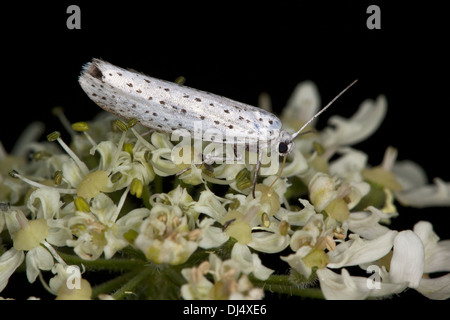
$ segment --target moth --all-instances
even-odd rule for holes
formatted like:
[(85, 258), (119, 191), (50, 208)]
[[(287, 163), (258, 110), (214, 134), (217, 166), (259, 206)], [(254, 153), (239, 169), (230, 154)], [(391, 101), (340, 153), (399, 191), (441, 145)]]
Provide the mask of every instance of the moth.
[(294, 141), (312, 121), (326, 110), (331, 104), (354, 84), (358, 80), (354, 81), (342, 91), (329, 103), (318, 112), (296, 132), (290, 133), (282, 129), (282, 124), (278, 117), (262, 109), (224, 97), (178, 84), (154, 78), (135, 71), (118, 67), (108, 62), (98, 59), (94, 59), (83, 67), (79, 80), (81, 87), (92, 100), (103, 109), (125, 119), (136, 119), (144, 126), (159, 132), (173, 133), (176, 129), (184, 129), (194, 136), (197, 127), (195, 123), (201, 123), (201, 132), (205, 133), (213, 129), (216, 134), (206, 134), (202, 136), (204, 141), (239, 144), (244, 144), (248, 147), (254, 147), (258, 155), (253, 182), (253, 197), (263, 152), (268, 149), (274, 150), (281, 156), (286, 156), (291, 152), (294, 145)]

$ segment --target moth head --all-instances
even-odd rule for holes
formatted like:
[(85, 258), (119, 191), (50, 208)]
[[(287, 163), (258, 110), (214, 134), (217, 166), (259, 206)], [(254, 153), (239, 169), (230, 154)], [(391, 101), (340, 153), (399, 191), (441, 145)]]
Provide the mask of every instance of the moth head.
[(283, 130), (282, 129), (279, 139), (278, 146), (277, 144), (277, 149), (278, 153), (282, 156), (288, 155), (292, 150), (294, 145), (294, 142), (291, 134)]

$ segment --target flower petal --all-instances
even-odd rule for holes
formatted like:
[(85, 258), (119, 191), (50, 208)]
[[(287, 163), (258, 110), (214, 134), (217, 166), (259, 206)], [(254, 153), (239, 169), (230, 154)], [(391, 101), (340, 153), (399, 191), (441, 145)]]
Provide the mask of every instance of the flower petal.
[(415, 225), (413, 230), (418, 236), (421, 240), (424, 246), (425, 254), (425, 262), (424, 271), (425, 273), (440, 272), (450, 271), (450, 240), (439, 241), (439, 237), (437, 235), (433, 230), (432, 224), (426, 221), (420, 221)]
[(329, 268), (340, 268), (344, 266), (350, 266), (362, 264), (375, 261), (384, 256), (391, 250), (395, 238), (397, 234), (397, 231), (390, 231), (377, 238), (372, 240), (363, 240), (358, 235), (354, 234), (350, 236), (352, 240), (347, 241), (338, 245), (334, 251), (330, 251), (328, 254), (330, 258)]
[(390, 265), (390, 278), (393, 283), (407, 283), (408, 287), (414, 288), (418, 287), (423, 274), (424, 266), (424, 256), (425, 256), (423, 244), (419, 237), (411, 230), (401, 231), (395, 238), (393, 254)]
[(434, 181), (435, 185), (423, 185), (412, 189), (400, 191), (395, 194), (396, 199), (400, 202), (405, 206), (411, 206), (416, 208), (420, 208), (436, 206), (450, 206), (450, 182), (445, 182), (437, 177)]
[(231, 258), (239, 263), (241, 271), (246, 274), (252, 273), (257, 278), (261, 280), (266, 280), (274, 271), (274, 270), (264, 267), (258, 255), (254, 253), (252, 254), (250, 250), (246, 245), (242, 245), (237, 242), (233, 247), (231, 254)]
[(358, 110), (352, 118), (346, 119), (336, 116), (334, 116), (329, 119), (329, 123), (335, 126), (337, 128), (326, 128), (321, 136), (322, 144), (326, 147), (333, 145), (349, 145), (357, 143), (364, 140), (376, 131), (384, 118), (387, 110), (387, 102), (384, 94), (377, 97), (376, 101), (368, 100), (363, 101)]
[(0, 292), (5, 288), (7, 284), (10, 277), (15, 271), (22, 263), (24, 259), (24, 255), (23, 251), (21, 251), (11, 248), (0, 256)]
[(448, 274), (437, 278), (429, 279), (421, 279), (420, 283), (416, 290), (426, 297), (430, 299), (439, 300), (446, 300), (450, 298), (450, 274)]

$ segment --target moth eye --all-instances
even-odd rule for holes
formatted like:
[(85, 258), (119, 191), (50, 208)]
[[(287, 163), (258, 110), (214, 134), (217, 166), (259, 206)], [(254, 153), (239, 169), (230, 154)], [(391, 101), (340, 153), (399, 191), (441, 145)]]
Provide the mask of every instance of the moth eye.
[(280, 154), (285, 154), (288, 150), (288, 146), (286, 142), (280, 142), (278, 149), (280, 150), (278, 150)]

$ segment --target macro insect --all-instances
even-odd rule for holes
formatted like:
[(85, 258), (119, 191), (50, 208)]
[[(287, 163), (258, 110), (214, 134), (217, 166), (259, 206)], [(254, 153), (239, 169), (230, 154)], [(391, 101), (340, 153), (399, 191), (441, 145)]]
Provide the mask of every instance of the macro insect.
[[(263, 153), (267, 149), (274, 150), (281, 156), (286, 157), (292, 150), (295, 138), (308, 132), (302, 132), (311, 122), (328, 108), (335, 100), (356, 83), (357, 79), (349, 85), (309, 120), (296, 133), (290, 133), (282, 129), (282, 123), (275, 115), (262, 109), (217, 95), (178, 84), (154, 78), (132, 70), (128, 70), (99, 59), (94, 59), (83, 67), (79, 80), (81, 86), (88, 96), (92, 100), (103, 109), (125, 119), (136, 119), (144, 126), (156, 131), (170, 133), (178, 129), (186, 129), (192, 136), (199, 127), (195, 125), (201, 122), (202, 140), (230, 144), (244, 144), (247, 148), (253, 148), (258, 155), (253, 182), (252, 192), (254, 197), (256, 183)], [(215, 134), (203, 134), (214, 128)]]

